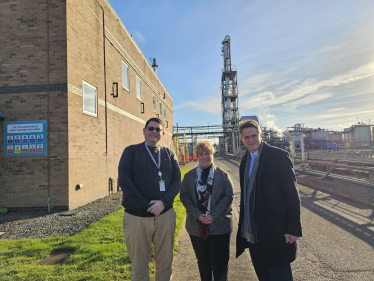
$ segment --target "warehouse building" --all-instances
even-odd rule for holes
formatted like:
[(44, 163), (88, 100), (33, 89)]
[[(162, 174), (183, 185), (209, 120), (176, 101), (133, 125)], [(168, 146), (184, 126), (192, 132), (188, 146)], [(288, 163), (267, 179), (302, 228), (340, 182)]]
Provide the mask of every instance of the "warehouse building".
[(0, 112), (7, 116), (0, 123), (1, 150), (0, 157), (0, 206), (12, 209), (36, 209), (40, 208), (73, 209), (106, 195), (117, 187), (117, 167), (124, 147), (144, 141), (142, 130), (147, 119), (158, 116), (164, 120), (165, 136), (161, 144), (171, 148), (172, 142), (173, 109), (171, 97), (157, 76), (155, 63), (152, 67), (107, 0), (55, 0), (37, 1), (15, 0), (0, 3), (2, 15), (0, 27)]

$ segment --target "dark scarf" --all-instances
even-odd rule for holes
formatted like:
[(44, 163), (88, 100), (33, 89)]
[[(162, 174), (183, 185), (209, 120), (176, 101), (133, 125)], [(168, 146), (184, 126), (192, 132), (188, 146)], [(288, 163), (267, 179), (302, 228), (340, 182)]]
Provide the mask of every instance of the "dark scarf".
[(253, 165), (250, 177), (249, 175), (251, 160), (251, 155), (248, 149), (247, 154), (248, 152), (244, 173), (243, 203), (244, 214), (242, 227), (241, 228), (241, 236), (249, 242), (253, 243), (258, 241), (257, 233), (257, 229), (255, 223), (254, 215), (255, 201), (255, 182), (257, 171), (259, 164), (260, 155), (263, 147), (263, 141), (258, 149), (256, 157), (253, 164)]
[[(198, 163), (197, 170), (196, 193), (197, 198), (198, 202), (197, 208), (204, 214), (209, 214), (211, 210), (210, 209), (210, 201), (213, 185), (213, 180), (215, 167), (214, 167), (213, 163), (210, 168), (208, 175), (204, 177), (204, 171)], [(199, 238), (206, 240), (209, 236), (209, 232), (208, 225), (203, 223), (198, 220), (199, 230)]]

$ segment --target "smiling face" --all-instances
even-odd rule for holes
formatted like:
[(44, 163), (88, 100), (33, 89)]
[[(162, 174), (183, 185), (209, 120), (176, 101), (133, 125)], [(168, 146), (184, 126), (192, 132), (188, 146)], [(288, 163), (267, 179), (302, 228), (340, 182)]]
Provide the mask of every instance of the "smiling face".
[(197, 152), (197, 159), (200, 165), (203, 169), (208, 168), (213, 162), (213, 156), (209, 152), (204, 150), (201, 150)]
[(244, 128), (242, 131), (241, 139), (247, 148), (248, 149), (253, 153), (258, 149), (261, 143), (262, 139), (262, 133), (260, 134), (258, 133), (257, 128), (251, 127), (246, 127), (248, 128)]
[[(143, 129), (143, 133), (145, 138), (145, 142), (150, 146), (154, 147), (157, 146), (158, 143), (162, 137), (164, 133), (162, 130), (162, 126), (159, 123), (152, 121), (147, 125), (147, 127)], [(158, 133), (155, 128), (159, 128), (160, 130)], [(148, 130), (151, 128), (153, 128), (152, 132)]]

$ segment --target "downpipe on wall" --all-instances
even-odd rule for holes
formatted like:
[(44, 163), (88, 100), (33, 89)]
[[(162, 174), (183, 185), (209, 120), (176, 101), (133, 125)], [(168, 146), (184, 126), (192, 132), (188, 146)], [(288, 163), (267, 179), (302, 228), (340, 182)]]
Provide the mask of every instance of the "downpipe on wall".
[(103, 7), (99, 4), (97, 0), (96, 1), (97, 5), (101, 8), (102, 12), (103, 22), (102, 21), (103, 29), (103, 54), (104, 72), (104, 84), (105, 102), (105, 146), (106, 146), (104, 155), (107, 156), (108, 152), (107, 127), (107, 98), (106, 79), (106, 61), (105, 42), (105, 37), (106, 39), (105, 30), (105, 20), (104, 11)]
[(47, 32), (47, 145), (48, 177), (48, 198), (47, 200), (48, 212), (50, 212), (50, 195), (51, 191), (50, 180), (50, 166), (51, 168), (50, 161), (50, 90), (50, 84), (49, 77), (50, 79), (49, 62), (50, 53), (49, 42), (49, 0), (46, 0), (46, 18), (47, 26), (46, 24)]

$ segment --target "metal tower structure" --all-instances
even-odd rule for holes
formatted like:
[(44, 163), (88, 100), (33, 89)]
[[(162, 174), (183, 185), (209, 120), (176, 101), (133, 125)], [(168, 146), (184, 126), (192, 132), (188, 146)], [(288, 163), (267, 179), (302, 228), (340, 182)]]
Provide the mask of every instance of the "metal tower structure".
[[(232, 130), (232, 134), (224, 137), (225, 152), (236, 154), (236, 150), (238, 138), (236, 134), (239, 123), (238, 95), (237, 82), (237, 71), (232, 71), (231, 60), (231, 56), (230, 37), (231, 36), (227, 35), (222, 42), (223, 47), (222, 48), (224, 63), (222, 73), (221, 85), (222, 97), (221, 101), (222, 105), (222, 123), (223, 127), (227, 130)], [(231, 149), (228, 148), (230, 142), (231, 144)]]

